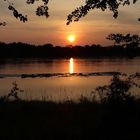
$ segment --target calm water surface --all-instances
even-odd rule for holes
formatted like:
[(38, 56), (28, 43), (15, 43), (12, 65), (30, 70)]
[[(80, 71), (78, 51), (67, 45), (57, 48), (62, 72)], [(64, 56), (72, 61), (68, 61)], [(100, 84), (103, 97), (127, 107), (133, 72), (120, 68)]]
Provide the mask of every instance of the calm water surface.
[[(67, 59), (32, 59), (28, 60), (28, 59), (24, 60), (20, 59), (0, 61), (0, 75), (6, 75), (10, 74), (14, 77), (10, 77), (1, 78), (0, 81), (0, 95), (4, 95), (8, 93), (10, 90), (12, 86), (12, 82), (16, 81), (21, 89), (25, 90), (23, 91), (25, 92), (20, 95), (22, 98), (29, 99), (39, 99), (48, 98), (52, 100), (61, 100), (70, 99), (77, 100), (82, 95), (80, 94), (84, 95), (89, 96), (96, 86), (108, 84), (112, 76), (92, 76), (86, 77), (76, 76), (60, 77), (54, 76), (56, 77), (32, 78), (26, 78), (24, 79), (19, 77), (15, 77), (13, 76), (17, 74), (29, 74), (48, 73), (52, 74), (57, 73), (61, 73), (63, 74), (68, 73), (72, 74), (73, 73), (82, 73), (105, 72), (124, 72), (129, 74), (137, 72), (140, 72), (140, 57), (136, 57), (138, 58), (130, 59), (125, 58), (117, 59), (73, 59), (75, 58)], [(139, 93), (139, 91), (136, 92)]]

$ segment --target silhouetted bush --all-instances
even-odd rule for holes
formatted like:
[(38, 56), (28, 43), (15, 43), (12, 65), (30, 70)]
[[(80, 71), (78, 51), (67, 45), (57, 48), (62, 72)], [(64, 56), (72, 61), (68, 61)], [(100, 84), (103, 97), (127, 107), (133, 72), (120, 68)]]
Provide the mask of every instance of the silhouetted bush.
[(16, 100), (21, 100), (19, 96), (19, 93), (23, 93), (25, 91), (20, 89), (19, 90), (18, 84), (15, 82), (12, 83), (13, 86), (8, 94), (9, 95), (1, 96), (0, 99), (0, 104), (2, 102), (6, 102), (10, 101), (11, 96), (12, 97)]
[(136, 74), (128, 76), (122, 76), (120, 79), (119, 75), (114, 75), (112, 79), (110, 84), (109, 85), (101, 86), (97, 87), (92, 93), (93, 94), (97, 94), (99, 95), (99, 99), (101, 102), (102, 103), (121, 104), (119, 103), (133, 103), (135, 99), (135, 97), (132, 92), (131, 94), (130, 88), (133, 88), (133, 86), (140, 88), (140, 86), (135, 82), (135, 78), (139, 77), (138, 76), (137, 72)]

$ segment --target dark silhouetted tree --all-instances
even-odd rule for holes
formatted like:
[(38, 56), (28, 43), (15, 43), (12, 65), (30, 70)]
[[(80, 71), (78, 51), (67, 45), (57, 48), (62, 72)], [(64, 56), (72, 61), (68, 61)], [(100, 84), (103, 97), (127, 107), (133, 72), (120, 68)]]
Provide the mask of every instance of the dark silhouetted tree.
[[(80, 18), (86, 16), (89, 12), (90, 11), (94, 9), (102, 9), (100, 10), (104, 11), (108, 9), (113, 12), (113, 17), (116, 18), (118, 17), (118, 10), (120, 5), (126, 6), (124, 5), (130, 5), (130, 0), (86, 0), (85, 3), (85, 5), (83, 5), (75, 9), (72, 13), (68, 15), (67, 21), (67, 25), (68, 25), (73, 21), (79, 21)], [(133, 0), (133, 4), (135, 4), (137, 0)]]
[[(16, 19), (18, 19), (23, 22), (24, 22), (28, 21), (27, 16), (27, 15), (24, 16), (20, 13), (18, 11), (14, 6), (15, 5), (8, 0), (3, 0), (8, 3), (9, 6), (8, 7), (9, 10), (12, 11), (13, 15)], [(37, 7), (36, 11), (36, 15), (41, 16), (46, 16), (48, 18), (49, 17), (48, 10), (49, 9), (47, 5), (49, 1), (50, 0), (41, 0), (43, 4)], [(37, 1), (39, 0), (26, 0), (26, 3), (29, 4), (33, 4)]]
[[(100, 10), (104, 11), (108, 9), (113, 12), (113, 17), (116, 18), (118, 17), (118, 9), (121, 5), (125, 6), (126, 5), (130, 5), (130, 0), (85, 0), (85, 4), (77, 8), (67, 16), (67, 25), (74, 21), (79, 21), (79, 19), (87, 15), (89, 11), (93, 10), (94, 9), (102, 9)], [(48, 9), (49, 11), (48, 4), (49, 0), (26, 0), (26, 3), (29, 4), (33, 4), (37, 1), (41, 1), (42, 3), (41, 5), (37, 7), (36, 11), (36, 15), (39, 16), (45, 16), (47, 19), (49, 16)], [(12, 11), (15, 18), (20, 19), (20, 21), (26, 22), (27, 21), (27, 17), (26, 15), (24, 16), (18, 12), (18, 10), (14, 8), (14, 4), (9, 1), (11, 0), (3, 0), (8, 3), (9, 7), (7, 8)], [(133, 0), (133, 4), (135, 4), (137, 0)], [(140, 19), (137, 20), (140, 21)]]
[(105, 38), (112, 41), (114, 41), (114, 46), (117, 44), (122, 45), (124, 47), (132, 47), (130, 48), (134, 47), (132, 48), (138, 47), (138, 46), (140, 43), (140, 37), (137, 35), (132, 35), (128, 34), (124, 35), (119, 33), (117, 34), (110, 34)]
[(134, 100), (134, 96), (132, 94), (130, 90), (133, 86), (137, 86), (135, 87), (140, 88), (140, 85), (135, 82), (135, 79), (139, 79), (139, 73), (138, 73), (128, 76), (123, 77), (123, 74), (121, 78), (120, 79), (119, 75), (114, 75), (112, 79), (110, 84), (109, 85), (101, 86), (97, 87), (95, 91), (93, 91), (93, 95), (94, 94), (97, 92), (99, 95), (101, 102), (116, 104), (117, 103), (123, 103), (125, 101), (129, 103), (129, 102)]

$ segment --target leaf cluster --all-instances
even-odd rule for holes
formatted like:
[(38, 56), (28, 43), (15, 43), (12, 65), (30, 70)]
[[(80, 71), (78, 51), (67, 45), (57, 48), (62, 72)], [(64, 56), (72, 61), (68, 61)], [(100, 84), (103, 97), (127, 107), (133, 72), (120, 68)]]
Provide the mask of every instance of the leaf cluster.
[[(108, 9), (113, 12), (113, 17), (116, 18), (118, 17), (118, 10), (120, 6), (130, 5), (131, 4), (130, 0), (85, 0), (85, 4), (79, 7), (78, 7), (67, 16), (67, 23), (66, 23), (68, 26), (71, 22), (75, 21), (79, 21), (79, 19), (85, 16), (92, 10), (96, 9), (100, 9), (100, 10), (104, 11)], [(49, 11), (48, 4), (49, 0), (26, 0), (26, 3), (29, 4), (33, 4), (38, 1), (42, 1), (43, 4), (41, 5), (36, 8), (36, 15), (39, 16), (45, 16), (47, 19), (49, 16), (49, 14), (48, 9)], [(9, 0), (3, 0), (6, 1), (9, 5), (9, 9), (13, 11), (13, 14), (15, 17), (21, 19), (19, 20), (24, 22), (27, 21), (27, 16), (23, 16), (22, 14), (19, 14), (17, 10), (12, 6), (13, 4), (14, 3), (10, 3)], [(132, 0), (132, 3), (134, 4), (139, 0)], [(140, 18), (137, 20), (140, 21)]]
[[(85, 5), (83, 5), (75, 9), (72, 13), (68, 15), (67, 20), (67, 24), (68, 26), (71, 22), (75, 21), (79, 21), (80, 18), (86, 16), (89, 12), (90, 10), (97, 9), (101, 9), (102, 11), (106, 11), (104, 10), (108, 9), (113, 12), (113, 17), (116, 18), (118, 17), (118, 10), (120, 5), (124, 6), (126, 5), (130, 5), (130, 0), (86, 0), (85, 3)], [(135, 4), (137, 0), (133, 0), (133, 4)]]
[(132, 35), (128, 34), (124, 35), (119, 33), (115, 34), (109, 34), (106, 38), (106, 39), (114, 41), (114, 43), (118, 44), (123, 43), (128, 43), (126, 44), (130, 43), (128, 44), (132, 43), (136, 43), (139, 44), (140, 42), (140, 37), (137, 35), (136, 34)]
[[(43, 5), (37, 7), (36, 11), (36, 15), (39, 16), (45, 16), (47, 19), (49, 16), (48, 10), (49, 10), (47, 3), (48, 5), (49, 0), (41, 0), (43, 3)], [(38, 0), (27, 0), (26, 3), (29, 4), (33, 4), (37, 1), (40, 1)]]
[(6, 26), (7, 23), (5, 22), (0, 22), (0, 26)]
[(27, 16), (28, 15), (24, 16), (17, 11), (12, 5), (9, 5), (8, 9), (12, 11), (15, 18), (18, 19), (23, 22), (27, 22), (28, 18), (27, 20)]

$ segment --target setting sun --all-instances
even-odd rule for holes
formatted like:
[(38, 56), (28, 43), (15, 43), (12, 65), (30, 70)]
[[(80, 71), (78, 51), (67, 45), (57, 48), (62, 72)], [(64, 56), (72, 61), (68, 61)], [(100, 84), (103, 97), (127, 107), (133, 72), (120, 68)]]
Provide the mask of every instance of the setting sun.
[(67, 38), (69, 42), (72, 42), (70, 43), (74, 42), (76, 38), (75, 35), (69, 35)]

